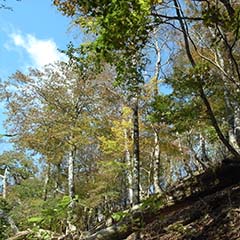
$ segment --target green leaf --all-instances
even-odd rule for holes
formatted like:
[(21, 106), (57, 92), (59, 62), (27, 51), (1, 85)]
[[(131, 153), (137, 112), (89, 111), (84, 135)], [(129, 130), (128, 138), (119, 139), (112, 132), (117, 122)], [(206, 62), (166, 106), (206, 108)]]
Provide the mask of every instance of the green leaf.
[(35, 217), (32, 217), (28, 219), (29, 224), (30, 223), (34, 223), (38, 224), (42, 222), (44, 219), (43, 217), (37, 217), (39, 216)]
[(130, 214), (128, 212), (118, 211), (120, 212), (113, 213), (111, 217), (112, 217), (114, 221), (118, 222)]

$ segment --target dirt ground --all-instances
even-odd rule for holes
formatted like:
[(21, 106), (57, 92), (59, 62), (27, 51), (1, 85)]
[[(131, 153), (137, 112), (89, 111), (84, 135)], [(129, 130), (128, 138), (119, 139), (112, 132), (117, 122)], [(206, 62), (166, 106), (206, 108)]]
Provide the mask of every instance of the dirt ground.
[[(166, 216), (159, 216), (151, 223), (143, 227), (141, 231), (141, 239), (146, 240), (240, 240), (240, 184), (226, 188), (223, 190), (197, 200), (193, 203), (176, 210), (170, 213)], [(127, 239), (133, 239), (133, 236), (132, 236)]]

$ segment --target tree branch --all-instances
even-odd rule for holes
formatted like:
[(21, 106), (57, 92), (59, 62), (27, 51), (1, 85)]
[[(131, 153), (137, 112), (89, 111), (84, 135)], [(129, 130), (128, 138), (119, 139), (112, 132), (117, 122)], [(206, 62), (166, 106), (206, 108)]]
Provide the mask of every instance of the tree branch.
[(13, 137), (17, 136), (17, 134), (0, 134), (0, 137)]
[[(199, 94), (202, 100), (205, 105), (209, 116), (213, 126), (219, 138), (222, 142), (233, 155), (238, 159), (240, 159), (240, 155), (239, 154), (236, 150), (229, 142), (225, 137), (222, 132), (220, 128), (217, 120), (213, 111), (210, 103), (206, 96), (206, 95), (203, 88), (203, 82), (204, 81), (200, 80), (198, 85), (199, 89)], [(184, 38), (185, 48), (187, 56), (193, 68), (196, 67), (196, 63), (191, 52), (190, 47), (189, 39), (187, 31), (182, 18), (181, 17), (181, 7), (178, 1), (179, 0), (174, 0), (174, 3), (177, 16), (179, 16), (179, 23), (182, 29), (183, 34)]]
[[(173, 16), (165, 15), (157, 13), (152, 13), (153, 16), (156, 17), (164, 18), (170, 20), (177, 20), (179, 19), (178, 16)], [(198, 21), (202, 21), (205, 20), (201, 17), (192, 17), (182, 16), (181, 19), (183, 20)]]

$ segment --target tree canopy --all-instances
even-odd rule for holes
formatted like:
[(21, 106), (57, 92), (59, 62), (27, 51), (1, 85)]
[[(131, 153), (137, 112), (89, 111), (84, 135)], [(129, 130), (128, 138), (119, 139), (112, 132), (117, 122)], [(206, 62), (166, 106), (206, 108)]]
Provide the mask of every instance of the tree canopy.
[[(64, 51), (69, 58), (67, 62), (60, 62), (48, 65), (41, 69), (30, 69), (27, 74), (17, 70), (11, 77), (1, 83), (1, 99), (5, 101), (7, 111), (6, 132), (14, 146), (14, 150), (0, 155), (0, 174), (2, 186), (2, 198), (0, 204), (0, 211), (12, 218), (0, 217), (5, 227), (1, 230), (4, 237), (15, 235), (12, 221), (20, 231), (30, 227), (33, 231), (26, 233), (39, 239), (50, 239), (55, 235), (80, 236), (84, 239), (93, 239), (97, 236), (109, 239), (122, 231), (124, 236), (138, 226), (137, 219), (139, 203), (144, 207), (140, 210), (146, 218), (150, 217), (145, 210), (152, 208), (157, 212), (162, 205), (167, 204), (165, 196), (171, 195), (176, 184), (183, 179), (206, 172), (213, 168), (217, 169), (222, 160), (240, 161), (240, 108), (239, 104), (240, 68), (239, 36), (240, 22), (240, 5), (238, 1), (218, 0), (209, 1), (179, 0), (161, 1), (125, 0), (84, 1), (74, 0), (54, 0), (53, 3), (62, 14), (72, 18), (73, 24), (81, 29), (88, 40), (75, 46), (71, 42)], [(125, 220), (131, 228), (126, 228), (120, 224), (115, 228), (108, 225)], [(128, 210), (133, 204), (138, 210)], [(170, 94), (165, 91), (166, 86), (171, 89)], [(2, 202), (8, 204), (4, 208)]]

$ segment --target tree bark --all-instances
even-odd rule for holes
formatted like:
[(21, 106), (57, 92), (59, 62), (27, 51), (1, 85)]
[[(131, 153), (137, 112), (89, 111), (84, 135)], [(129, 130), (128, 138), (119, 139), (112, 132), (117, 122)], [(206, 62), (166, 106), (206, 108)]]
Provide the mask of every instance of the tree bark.
[(125, 127), (124, 132), (125, 147), (124, 145), (125, 151), (125, 160), (127, 167), (126, 176), (127, 174), (127, 193), (128, 195), (127, 200), (127, 204), (131, 206), (133, 205), (133, 177), (132, 168), (133, 168), (130, 154), (128, 144), (128, 137), (127, 130)]
[(5, 174), (1, 175), (0, 176), (2, 179), (2, 184), (3, 188), (2, 195), (3, 199), (6, 199), (7, 195), (7, 181), (8, 171), (8, 167), (5, 167), (4, 172), (4, 173)]
[[(160, 140), (158, 135), (159, 123), (157, 123), (157, 127), (155, 129), (153, 125), (154, 136), (154, 140), (153, 159), (153, 183), (154, 193), (159, 193), (161, 192), (160, 183)], [(157, 40), (156, 40), (154, 45), (157, 58), (155, 65), (154, 81), (153, 85), (154, 83), (153, 89), (154, 87), (153, 96), (155, 98), (158, 96), (159, 92), (158, 79), (159, 79), (161, 63), (161, 55), (160, 48), (158, 44)]]
[(234, 134), (236, 139), (237, 145), (237, 149), (240, 154), (240, 106), (237, 104), (236, 108), (235, 106), (234, 119)]
[(75, 203), (74, 202), (75, 193), (74, 186), (74, 162), (75, 152), (76, 151), (72, 150), (69, 152), (68, 159), (68, 193), (70, 198), (70, 202), (68, 212), (68, 217), (67, 221), (68, 223), (68, 227), (66, 231), (66, 233), (70, 233), (76, 231), (76, 228), (72, 223), (74, 212)]
[(220, 0), (227, 10), (229, 17), (232, 19), (234, 16), (235, 11), (231, 4), (229, 0)]
[(159, 193), (161, 192), (160, 183), (160, 153), (159, 138), (157, 132), (154, 132), (154, 144), (153, 161), (153, 181), (154, 193)]
[(33, 232), (29, 230), (25, 230), (27, 231), (22, 231), (20, 232), (16, 235), (7, 239), (8, 240), (21, 240), (28, 239), (26, 237)]
[(139, 112), (138, 99), (137, 97), (133, 99), (133, 203), (134, 205), (139, 203), (140, 201), (140, 156), (139, 137)]
[(4, 211), (5, 210), (0, 209), (0, 218), (6, 219), (4, 220), (9, 224), (11, 228), (13, 233), (16, 234), (19, 232), (19, 231), (15, 223), (11, 217), (12, 216), (7, 215), (9, 214)]
[[(224, 96), (226, 111), (226, 117), (229, 128), (228, 135), (229, 133), (229, 141), (231, 145), (235, 148), (238, 153), (240, 153), (239, 136), (240, 124), (239, 107), (239, 103), (235, 101), (236, 102), (231, 103), (229, 98), (230, 90), (228, 89), (227, 80), (226, 76), (223, 75), (222, 78), (224, 86)], [(216, 54), (220, 65), (223, 70), (224, 69), (226, 64), (225, 63), (223, 55), (220, 52), (218, 48), (216, 48)], [(214, 38), (215, 37), (216, 37), (211, 28), (209, 29)]]
[(43, 197), (43, 200), (46, 201), (47, 199), (48, 191), (48, 187), (50, 172), (50, 164), (48, 163), (46, 171), (46, 173), (44, 181)]
[(200, 133), (199, 136), (200, 153), (200, 158), (202, 162), (208, 162), (209, 160), (207, 153), (206, 146), (206, 142), (204, 137), (203, 134)]
[(16, 234), (20, 231), (19, 230), (12, 218), (9, 216), (7, 216), (7, 220), (14, 234)]
[(69, 152), (68, 161), (68, 193), (70, 198), (73, 199), (75, 194), (74, 187), (74, 152), (72, 151)]

